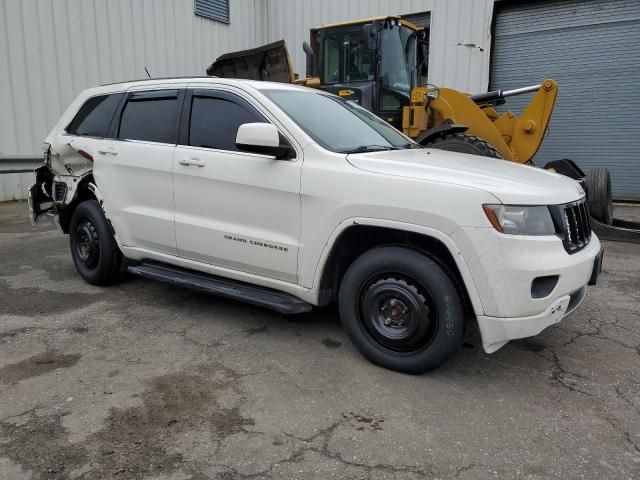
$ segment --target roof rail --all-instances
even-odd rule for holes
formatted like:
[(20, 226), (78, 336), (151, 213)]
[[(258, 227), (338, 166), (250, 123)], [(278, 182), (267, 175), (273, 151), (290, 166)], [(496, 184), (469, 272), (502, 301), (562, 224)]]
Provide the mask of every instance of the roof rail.
[(146, 81), (167, 80), (179, 80), (190, 79), (203, 78), (207, 79), (214, 78), (219, 78), (215, 76), (195, 75), (190, 76), (183, 76), (163, 77), (147, 78), (127, 80), (120, 81), (103, 84), (100, 86), (106, 86), (119, 84), (123, 83), (140, 82)]

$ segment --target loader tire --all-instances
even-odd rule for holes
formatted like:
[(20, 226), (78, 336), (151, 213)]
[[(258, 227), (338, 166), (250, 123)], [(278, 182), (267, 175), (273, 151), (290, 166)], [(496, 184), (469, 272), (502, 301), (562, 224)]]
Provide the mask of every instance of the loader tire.
[(474, 136), (461, 133), (454, 133), (435, 138), (424, 145), (425, 147), (476, 155), (493, 158), (502, 159), (500, 153), (490, 144), (486, 141)]
[(587, 189), (587, 198), (591, 216), (600, 222), (610, 226), (613, 221), (613, 209), (612, 200), (611, 181), (609, 172), (607, 168), (594, 168), (589, 171), (585, 177), (585, 182)]

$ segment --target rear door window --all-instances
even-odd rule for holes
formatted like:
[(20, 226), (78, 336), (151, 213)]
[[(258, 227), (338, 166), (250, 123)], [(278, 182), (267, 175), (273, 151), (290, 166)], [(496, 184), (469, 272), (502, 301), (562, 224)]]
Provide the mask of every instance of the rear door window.
[(169, 90), (165, 91), (143, 92), (135, 92), (129, 98), (121, 114), (118, 136), (119, 139), (128, 140), (136, 140), (172, 144), (177, 144), (179, 121), (180, 99), (178, 90)]
[(257, 112), (240, 100), (236, 102), (231, 95), (217, 96), (200, 96), (194, 95), (192, 99), (189, 135), (189, 145), (193, 146), (232, 151), (238, 151), (235, 144), (236, 137), (239, 126), (245, 123), (263, 122), (267, 121)]
[(119, 104), (124, 94), (118, 92), (117, 94), (103, 95), (92, 97), (85, 102), (69, 125), (66, 130), (71, 135), (102, 137), (106, 137), (112, 120)]

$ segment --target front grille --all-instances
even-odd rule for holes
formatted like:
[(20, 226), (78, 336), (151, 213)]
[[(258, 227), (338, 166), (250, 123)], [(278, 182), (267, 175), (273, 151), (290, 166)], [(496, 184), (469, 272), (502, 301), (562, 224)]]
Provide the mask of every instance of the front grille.
[(589, 244), (591, 237), (591, 231), (590, 218), (586, 199), (559, 206), (554, 216), (558, 227), (563, 238), (563, 244), (566, 251), (571, 254), (575, 253), (583, 249)]
[(65, 183), (61, 182), (55, 182), (53, 186), (53, 200), (57, 202), (64, 202), (64, 200), (66, 196), (67, 190), (67, 186)]

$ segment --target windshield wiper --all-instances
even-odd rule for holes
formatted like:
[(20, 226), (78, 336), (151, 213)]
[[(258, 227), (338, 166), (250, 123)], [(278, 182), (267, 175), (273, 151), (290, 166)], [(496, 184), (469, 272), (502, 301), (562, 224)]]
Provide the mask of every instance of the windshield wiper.
[(389, 146), (375, 145), (362, 145), (352, 149), (348, 149), (339, 151), (339, 153), (343, 153), (347, 154), (356, 153), (370, 152), (379, 151), (394, 150), (403, 149), (400, 147)]

